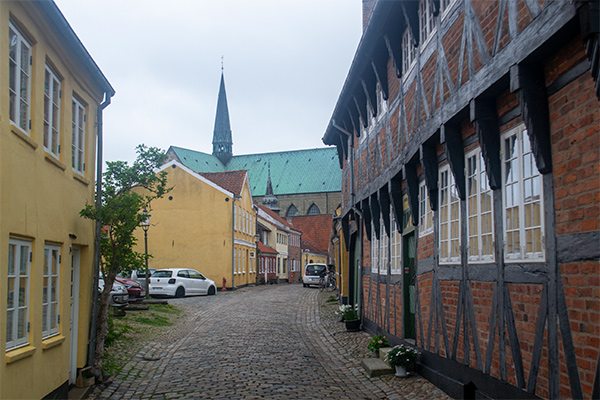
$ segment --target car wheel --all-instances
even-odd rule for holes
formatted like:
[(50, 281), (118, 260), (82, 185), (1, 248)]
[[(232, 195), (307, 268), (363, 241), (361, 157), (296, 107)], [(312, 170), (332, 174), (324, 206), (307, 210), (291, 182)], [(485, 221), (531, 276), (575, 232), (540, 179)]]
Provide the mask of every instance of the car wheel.
[(303, 287), (308, 287), (308, 285), (307, 284), (303, 284)]
[(216, 290), (214, 286), (210, 286), (208, 290), (208, 295), (214, 295), (216, 294)]
[(181, 286), (177, 288), (175, 295), (175, 297), (180, 298), (185, 296), (185, 289)]

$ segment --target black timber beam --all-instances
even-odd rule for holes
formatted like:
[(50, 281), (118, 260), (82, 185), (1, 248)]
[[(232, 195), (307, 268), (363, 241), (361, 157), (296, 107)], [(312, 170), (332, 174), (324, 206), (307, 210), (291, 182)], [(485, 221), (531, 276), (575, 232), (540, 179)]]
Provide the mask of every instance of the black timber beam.
[(342, 224), (342, 231), (344, 239), (344, 242), (347, 249), (349, 248), (350, 238), (350, 219), (352, 212), (348, 212), (341, 220)]
[[(377, 117), (378, 107), (375, 75), (371, 68), (371, 73), (364, 73), (363, 77), (360, 81), (362, 87), (365, 93), (368, 103), (371, 105), (372, 117)], [(368, 117), (368, 111), (367, 114)]]
[(441, 127), (441, 141), (444, 145), (450, 167), (454, 176), (457, 189), (461, 200), (466, 200), (465, 166), (465, 156), (463, 142), (459, 126), (447, 124)]
[(581, 36), (585, 42), (586, 53), (590, 62), (590, 71), (595, 82), (596, 95), (600, 100), (600, 3), (596, 0), (589, 0), (583, 2), (582, 6), (578, 9)]
[(416, 47), (419, 43), (420, 37), (419, 22), (418, 1), (402, 1), (400, 3), (403, 12), (406, 25), (410, 27), (411, 33), (413, 38), (415, 42)]
[(423, 168), (431, 207), (432, 211), (437, 211), (438, 207), (438, 163), (435, 145), (430, 143), (424, 143), (420, 148), (420, 160)]
[(386, 234), (391, 238), (390, 217), (390, 195), (388, 189), (388, 185), (386, 184), (378, 191), (378, 195), (381, 214), (382, 220), (383, 218)]
[(470, 101), (470, 119), (474, 124), (485, 163), (486, 167), (486, 173), (488, 177), (490, 186), (494, 190), (502, 188), (501, 171), (500, 146), (500, 135), (497, 115), (494, 101), (481, 98)]
[(377, 239), (381, 239), (380, 225), (380, 221), (381, 211), (377, 196), (377, 193), (373, 193), (369, 198), (369, 202), (374, 231)]
[(402, 174), (400, 173), (394, 176), (389, 182), (389, 190), (391, 202), (393, 205), (393, 210), (397, 228), (398, 232), (402, 234), (403, 222), (403, 202), (402, 179)]
[(543, 70), (540, 65), (527, 65), (519, 64), (510, 67), (510, 88), (511, 92), (517, 92), (522, 115), (526, 125), (532, 149), (538, 169), (543, 174), (551, 173), (552, 168), (550, 132), (549, 109)]
[(361, 211), (363, 215), (365, 231), (366, 231), (367, 238), (370, 242), (372, 239), (371, 213), (369, 203), (369, 198), (366, 198), (361, 201), (360, 206)]
[(348, 119), (350, 123), (352, 126), (352, 130), (358, 138), (360, 136), (359, 117), (358, 110), (354, 107), (348, 107), (347, 110), (348, 115)]
[(389, 59), (385, 41), (382, 39), (377, 42), (375, 51), (371, 59), (371, 64), (375, 78), (381, 89), (385, 100), (388, 100), (389, 96), (388, 80), (387, 69), (388, 59)]
[(368, 127), (368, 123), (366, 112), (367, 108), (366, 103), (367, 105), (367, 101), (366, 94), (364, 89), (361, 85), (355, 92), (353, 99), (356, 109), (364, 128)]
[(406, 182), (406, 186), (410, 209), (414, 226), (418, 225), (419, 217), (419, 202), (418, 198), (419, 190), (419, 185), (416, 167), (416, 164), (412, 163), (408, 163), (403, 168), (403, 177)]
[(384, 37), (385, 44), (388, 51), (389, 57), (392, 61), (392, 62), (397, 78), (400, 78), (402, 75), (402, 56), (401, 37), (396, 39), (395, 35), (390, 35), (386, 34)]

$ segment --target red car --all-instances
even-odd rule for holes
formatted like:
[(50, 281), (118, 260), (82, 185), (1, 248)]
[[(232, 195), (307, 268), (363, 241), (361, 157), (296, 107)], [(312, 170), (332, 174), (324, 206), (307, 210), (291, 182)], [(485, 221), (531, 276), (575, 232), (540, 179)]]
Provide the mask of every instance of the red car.
[(117, 276), (116, 281), (124, 285), (128, 292), (129, 296), (129, 302), (134, 302), (140, 299), (145, 297), (145, 291), (140, 284), (136, 281), (130, 279)]

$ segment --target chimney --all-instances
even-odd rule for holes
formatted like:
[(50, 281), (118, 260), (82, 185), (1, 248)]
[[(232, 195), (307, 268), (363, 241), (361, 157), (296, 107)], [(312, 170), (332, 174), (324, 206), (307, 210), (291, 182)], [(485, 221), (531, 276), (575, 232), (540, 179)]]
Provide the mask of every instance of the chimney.
[(363, 9), (362, 15), (363, 13), (363, 33), (366, 27), (370, 16), (374, 5), (376, 0), (362, 0), (363, 5), (362, 9)]

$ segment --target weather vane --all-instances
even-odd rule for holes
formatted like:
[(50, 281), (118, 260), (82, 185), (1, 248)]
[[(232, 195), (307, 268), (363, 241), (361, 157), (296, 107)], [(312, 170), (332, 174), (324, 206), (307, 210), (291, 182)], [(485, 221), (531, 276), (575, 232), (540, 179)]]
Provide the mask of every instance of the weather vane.
[(224, 64), (223, 59), (224, 61), (224, 57), (222, 54), (221, 58), (221, 62), (222, 66), (221, 65), (222, 72), (224, 69)]

